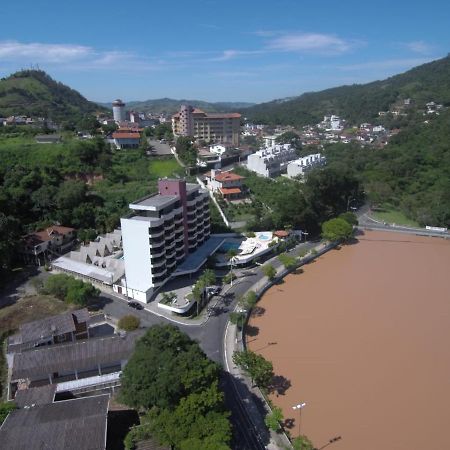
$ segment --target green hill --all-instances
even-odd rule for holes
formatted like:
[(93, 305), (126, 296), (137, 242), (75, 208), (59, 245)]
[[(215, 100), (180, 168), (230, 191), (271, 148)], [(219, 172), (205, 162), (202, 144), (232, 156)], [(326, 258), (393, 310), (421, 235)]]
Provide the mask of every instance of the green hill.
[(390, 106), (402, 99), (411, 98), (417, 106), (422, 106), (427, 102), (434, 101), (446, 105), (450, 105), (450, 56), (416, 67), (404, 73), (383, 80), (360, 85), (355, 84), (338, 87), (312, 93), (306, 93), (298, 97), (273, 101), (256, 105), (241, 111), (247, 119), (258, 123), (294, 125), (298, 126), (316, 123), (321, 120), (325, 114), (337, 114), (355, 124), (372, 120), (378, 116), (378, 112), (389, 110)]
[(43, 71), (37, 70), (23, 70), (15, 73), (6, 78), (0, 79), (0, 116), (5, 117), (13, 115), (25, 115), (46, 117), (58, 122), (66, 120), (75, 120), (85, 114), (93, 113), (98, 110), (103, 109), (94, 103), (89, 101), (76, 91), (61, 83), (54, 80)]
[[(147, 112), (173, 114), (179, 110), (182, 104), (188, 104), (201, 109), (207, 112), (225, 112), (234, 111), (252, 106), (252, 103), (238, 102), (220, 102), (212, 103), (199, 100), (189, 100), (181, 99), (181, 100), (166, 98), (159, 99), (140, 101), (126, 102), (126, 109)], [(100, 104), (111, 109), (111, 104)]]

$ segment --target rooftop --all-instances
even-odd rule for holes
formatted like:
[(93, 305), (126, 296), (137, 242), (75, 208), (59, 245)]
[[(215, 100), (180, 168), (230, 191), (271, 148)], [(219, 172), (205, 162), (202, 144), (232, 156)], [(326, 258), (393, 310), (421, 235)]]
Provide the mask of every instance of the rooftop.
[(23, 378), (31, 378), (35, 379), (40, 377), (44, 378), (49, 374), (57, 372), (68, 372), (88, 370), (100, 364), (114, 363), (120, 361), (128, 359), (133, 351), (136, 340), (142, 335), (142, 331), (130, 332), (125, 336), (116, 336), (101, 338), (92, 338), (88, 340), (54, 346), (42, 347), (36, 349), (14, 354), (13, 364), (12, 369), (11, 380), (15, 380)]
[(164, 207), (168, 206), (179, 198), (175, 195), (168, 195), (154, 194), (149, 196), (130, 204), (130, 209), (160, 209)]
[(69, 400), (15, 410), (8, 415), (0, 430), (0, 440), (2, 448), (6, 449), (27, 450), (98, 450), (106, 448), (106, 435), (109, 394)]
[(140, 139), (140, 134), (136, 132), (114, 132), (112, 135), (113, 139)]
[(34, 321), (23, 324), (20, 326), (20, 330), (18, 334), (14, 336), (14, 343), (17, 344), (29, 342), (38, 341), (46, 337), (54, 335), (59, 335), (75, 331), (76, 327), (75, 324), (88, 321), (89, 317), (89, 314), (86, 308), (85, 308), (71, 312), (67, 312), (57, 315)]
[(44, 386), (18, 390), (14, 399), (14, 401), (19, 408), (29, 407), (33, 406), (38, 405), (48, 404), (53, 402), (57, 386), (53, 384)]

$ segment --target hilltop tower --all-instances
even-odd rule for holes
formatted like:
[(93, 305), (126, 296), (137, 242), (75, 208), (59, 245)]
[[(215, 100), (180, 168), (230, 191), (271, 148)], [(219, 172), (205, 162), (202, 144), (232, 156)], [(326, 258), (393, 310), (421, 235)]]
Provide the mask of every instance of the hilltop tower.
[(125, 119), (125, 103), (121, 101), (123, 100), (117, 99), (112, 103), (113, 111), (113, 117), (116, 122), (123, 122)]

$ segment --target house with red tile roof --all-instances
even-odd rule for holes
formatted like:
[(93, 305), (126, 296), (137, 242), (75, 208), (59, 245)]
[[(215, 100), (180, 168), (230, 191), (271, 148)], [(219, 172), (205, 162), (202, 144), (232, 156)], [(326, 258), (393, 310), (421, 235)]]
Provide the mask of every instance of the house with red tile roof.
[(76, 236), (76, 231), (74, 228), (54, 225), (43, 230), (30, 233), (23, 237), (22, 242), (22, 253), (26, 262), (33, 262), (37, 264), (43, 263), (48, 252), (60, 254), (65, 250), (70, 248), (74, 241)]
[(112, 136), (115, 145), (117, 149), (135, 148), (139, 148), (140, 140), (141, 136), (139, 132), (131, 131), (122, 131), (120, 130), (113, 133)]
[(226, 200), (234, 200), (243, 198), (245, 195), (245, 188), (243, 184), (244, 177), (237, 174), (231, 171), (223, 171), (216, 169), (205, 174), (206, 185), (213, 193), (218, 193)]

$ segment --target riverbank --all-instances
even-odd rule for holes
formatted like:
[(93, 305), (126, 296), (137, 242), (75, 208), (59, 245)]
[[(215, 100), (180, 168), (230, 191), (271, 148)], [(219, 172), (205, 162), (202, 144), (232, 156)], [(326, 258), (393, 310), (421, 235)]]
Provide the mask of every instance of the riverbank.
[[(373, 450), (387, 446), (399, 450), (417, 448), (445, 449), (446, 438), (444, 424), (450, 393), (447, 381), (450, 377), (450, 361), (446, 344), (450, 337), (448, 322), (450, 304), (446, 300), (450, 291), (448, 272), (450, 260), (450, 242), (439, 239), (377, 232), (366, 232), (357, 243), (331, 252), (303, 268), (304, 273), (288, 276), (283, 283), (270, 289), (258, 305), (264, 312), (250, 321), (251, 336), (247, 338), (250, 349), (257, 351), (273, 362), (275, 373), (279, 374), (284, 388), (272, 396), (274, 403), (282, 407), (286, 418), (291, 419), (293, 436), (298, 434), (298, 416), (293, 414), (292, 405), (305, 401), (307, 405), (302, 412), (301, 432), (309, 436), (318, 448), (336, 435), (343, 435), (343, 440), (332, 445), (336, 448)], [(426, 417), (416, 413), (419, 404), (428, 406)]]

